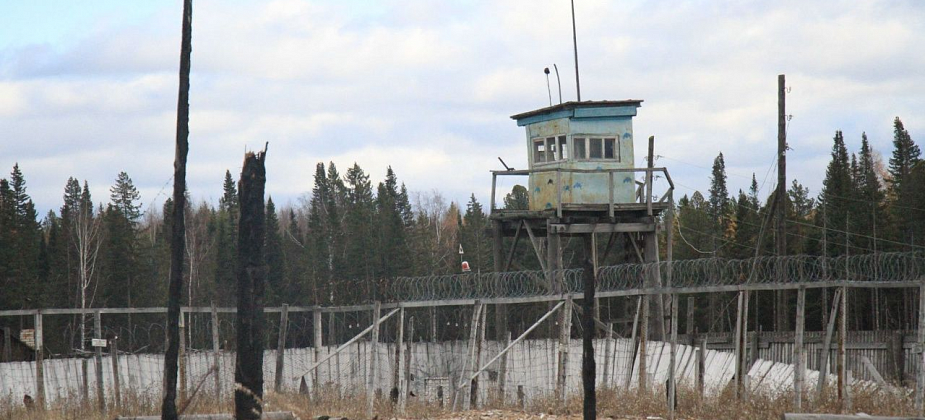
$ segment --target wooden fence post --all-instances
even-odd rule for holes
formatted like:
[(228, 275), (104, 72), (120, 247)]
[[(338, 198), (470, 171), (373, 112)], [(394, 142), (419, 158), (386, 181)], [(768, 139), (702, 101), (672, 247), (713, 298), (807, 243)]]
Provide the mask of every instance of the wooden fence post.
[(602, 388), (610, 387), (611, 377), (610, 378), (611, 365), (611, 361), (613, 350), (613, 322), (606, 323), (605, 341), (604, 362)]
[(671, 315), (670, 326), (671, 330), (670, 337), (670, 354), (668, 378), (668, 402), (669, 418), (672, 420), (675, 418), (676, 394), (677, 386), (676, 375), (677, 365), (676, 367), (678, 320), (678, 310), (679, 296), (675, 294), (671, 299)]
[(697, 358), (697, 372), (696, 381), (697, 393), (700, 399), (702, 400), (704, 396), (704, 377), (706, 353), (706, 337), (702, 337), (699, 342), (699, 352)]
[(556, 386), (556, 391), (557, 403), (560, 407), (564, 405), (566, 398), (566, 387), (567, 371), (571, 324), (572, 312), (572, 301), (571, 296), (568, 296), (561, 316), (559, 344), (558, 351), (558, 368)]
[(639, 361), (638, 378), (638, 390), (641, 395), (647, 392), (648, 375), (647, 370), (647, 348), (649, 317), (649, 299), (647, 295), (641, 295), (641, 322), (639, 323), (638, 350), (639, 354), (637, 357)]
[(841, 403), (843, 414), (848, 412), (846, 391), (847, 387), (847, 363), (845, 347), (846, 343), (847, 327), (847, 307), (848, 295), (846, 287), (842, 287), (842, 296), (840, 304), (838, 346), (838, 364), (839, 368), (838, 377), (838, 396)]
[(179, 397), (178, 406), (182, 406), (187, 400), (187, 353), (186, 349), (187, 345), (186, 340), (186, 312), (181, 309), (180, 314), (178, 328), (179, 328), (178, 353), (179, 387)]
[(212, 339), (213, 361), (213, 367), (215, 395), (217, 399), (221, 396), (221, 385), (220, 376), (221, 378), (220, 361), (221, 356), (220, 353), (219, 329), (220, 327), (217, 308), (214, 302), (212, 302), (211, 309), (211, 327)]
[(799, 287), (797, 297), (796, 320), (795, 330), (794, 353), (793, 355), (794, 359), (794, 406), (797, 411), (802, 410), (802, 400), (804, 376), (805, 370), (803, 352), (805, 320), (805, 311), (806, 287)]
[(918, 331), (915, 348), (918, 353), (916, 356), (919, 360), (919, 365), (917, 371), (916, 381), (915, 404), (916, 413), (922, 415), (925, 410), (925, 404), (922, 403), (925, 398), (925, 286), (919, 286), (919, 308)]
[[(102, 346), (95, 346), (95, 369), (96, 373), (98, 405), (101, 412), (105, 412), (106, 408), (103, 377), (102, 354)], [(102, 339), (101, 314), (100, 310), (94, 313), (94, 336), (98, 339)]]
[(375, 386), (377, 357), (376, 350), (379, 338), (381, 307), (381, 303), (377, 300), (374, 305), (373, 314), (373, 318), (374, 326), (371, 332), (371, 338), (369, 348), (367, 374), (367, 418), (373, 418), (375, 399)]
[[(44, 358), (43, 333), (43, 322), (41, 310), (37, 310), (35, 315), (34, 322), (35, 361), (36, 387), (36, 401), (39, 408), (43, 410), (46, 408), (45, 399), (44, 372), (43, 360)], [(9, 350), (9, 343), (5, 349)]]
[(742, 368), (743, 350), (742, 346), (743, 326), (743, 292), (739, 291), (737, 299), (737, 307), (735, 327), (734, 338), (735, 342), (734, 347), (735, 372), (734, 377), (734, 393), (736, 400), (740, 400), (742, 396), (743, 373)]
[(398, 335), (396, 343), (397, 360), (395, 377), (396, 377), (398, 412), (403, 413), (405, 406), (406, 396), (404, 391), (406, 385), (404, 372), (405, 368), (404, 333), (404, 319), (405, 311), (404, 307), (401, 307), (398, 319)]
[[(323, 338), (322, 313), (320, 308), (315, 308), (313, 311), (313, 333), (314, 361), (316, 362), (320, 360), (323, 347)], [(316, 398), (320, 397), (321, 384), (320, 383), (320, 374), (317, 368), (312, 375), (313, 382), (312, 391)], [(329, 374), (330, 376), (330, 363), (328, 366)], [(331, 319), (333, 320), (333, 315), (331, 315)], [(332, 332), (333, 334), (333, 328), (331, 328)]]
[(283, 378), (283, 372), (285, 364), (285, 350), (288, 325), (288, 304), (283, 304), (280, 317), (280, 321), (276, 359), (275, 392), (279, 393), (282, 392)]
[(119, 373), (119, 360), (118, 337), (114, 337), (109, 343), (112, 362), (113, 381), (114, 401), (116, 409), (121, 411), (122, 406), (121, 403), (121, 383)]

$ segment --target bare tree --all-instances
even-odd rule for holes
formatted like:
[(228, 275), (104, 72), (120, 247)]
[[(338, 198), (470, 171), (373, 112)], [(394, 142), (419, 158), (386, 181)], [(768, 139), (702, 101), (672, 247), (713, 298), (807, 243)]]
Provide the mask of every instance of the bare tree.
[(167, 336), (167, 346), (164, 369), (164, 384), (165, 388), (161, 414), (163, 420), (176, 420), (178, 416), (176, 403), (179, 349), (179, 323), (182, 294), (183, 269), (185, 246), (186, 166), (189, 144), (189, 100), (191, 57), (191, 42), (192, 0), (184, 0), (182, 25), (181, 58), (180, 63), (174, 174), (172, 219), (170, 250), (170, 268), (168, 293)]
[[(101, 218), (94, 217), (92, 202), (80, 202), (76, 213), (72, 215), (72, 223), (73, 229), (70, 236), (73, 245), (77, 251), (78, 275), (77, 291), (81, 309), (85, 309), (92, 305), (98, 283), (94, 281), (96, 277), (96, 264), (101, 242)], [(81, 321), (79, 325), (80, 343), (80, 349), (85, 350), (87, 314), (81, 313)]]

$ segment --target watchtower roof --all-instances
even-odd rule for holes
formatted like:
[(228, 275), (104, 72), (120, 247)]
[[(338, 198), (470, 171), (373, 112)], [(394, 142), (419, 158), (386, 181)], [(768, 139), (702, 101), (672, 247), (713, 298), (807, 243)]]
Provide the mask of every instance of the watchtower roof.
[(629, 99), (616, 101), (609, 100), (599, 101), (584, 101), (580, 102), (572, 101), (514, 115), (510, 117), (517, 121), (518, 127), (544, 121), (561, 118), (593, 118), (627, 116), (636, 116), (636, 108), (640, 107), (643, 100)]

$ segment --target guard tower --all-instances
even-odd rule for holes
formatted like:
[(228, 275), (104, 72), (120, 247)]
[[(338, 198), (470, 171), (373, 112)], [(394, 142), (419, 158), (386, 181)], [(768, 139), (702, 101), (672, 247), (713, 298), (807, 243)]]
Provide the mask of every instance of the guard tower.
[[(595, 239), (600, 233), (609, 236), (609, 244), (619, 235), (627, 235), (640, 262), (658, 262), (657, 222), (659, 214), (669, 208), (673, 185), (666, 169), (652, 167), (654, 138), (650, 137), (648, 144), (648, 167), (634, 168), (635, 142), (632, 121), (643, 100), (568, 102), (511, 116), (519, 126), (525, 127), (528, 169), (492, 171), (491, 219), (494, 239), (495, 272), (511, 271), (513, 250), (504, 250), (504, 237), (513, 237), (513, 248), (522, 237), (528, 237), (553, 292), (562, 293), (568, 291), (553, 273), (562, 267), (561, 236), (590, 236), (595, 273), (598, 259)], [(526, 209), (497, 208), (496, 201), (497, 178), (501, 176), (527, 177), (526, 186), (530, 203)], [(645, 286), (659, 287), (660, 276), (654, 272)], [(656, 198), (653, 189), (655, 179), (662, 183)], [(657, 337), (663, 332), (657, 324), (650, 333)], [(661, 303), (656, 306), (656, 319), (662, 318)]]

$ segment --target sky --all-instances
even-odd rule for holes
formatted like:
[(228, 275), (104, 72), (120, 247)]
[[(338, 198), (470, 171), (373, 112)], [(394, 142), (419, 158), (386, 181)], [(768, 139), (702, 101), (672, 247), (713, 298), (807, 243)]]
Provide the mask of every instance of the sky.
[[(217, 203), (226, 169), (237, 179), (245, 150), (261, 150), (268, 141), (267, 191), (278, 205), (295, 205), (311, 190), (317, 162), (334, 162), (342, 173), (356, 162), (378, 183), (390, 165), (411, 192), (439, 191), (448, 199), (464, 203), (471, 194), (487, 204), (491, 187), (490, 170), (501, 169), (498, 156), (517, 169), (526, 167), (527, 152), (523, 131), (508, 116), (549, 105), (544, 67), (559, 66), (563, 101), (576, 99), (569, 1), (563, 0), (194, 1), (188, 187), (193, 199)], [(786, 74), (788, 126), (788, 180), (797, 179), (815, 195), (819, 193), (835, 130), (843, 130), (850, 151), (859, 150), (862, 131), (886, 160), (892, 149), (892, 120), (899, 115), (918, 144), (925, 144), (925, 1), (635, 1), (575, 0), (582, 100), (644, 99), (633, 125), (637, 140), (655, 135), (656, 165), (668, 167), (680, 195), (708, 189), (710, 166), (718, 153), (724, 153), (731, 193), (748, 187), (754, 172), (765, 194), (774, 188), (777, 129), (777, 74)], [(182, 0), (92, 1), (0, 0), (0, 173), (7, 173), (17, 161), (26, 177), (29, 192), (41, 212), (59, 208), (67, 177), (88, 181), (95, 201), (105, 203), (118, 172), (127, 171), (142, 194), (143, 208), (158, 208), (170, 192), (174, 151)], [(636, 165), (643, 166), (645, 145), (637, 144)], [(514, 181), (503, 180), (498, 191), (509, 191)], [(552, 101), (560, 99), (552, 77)]]

